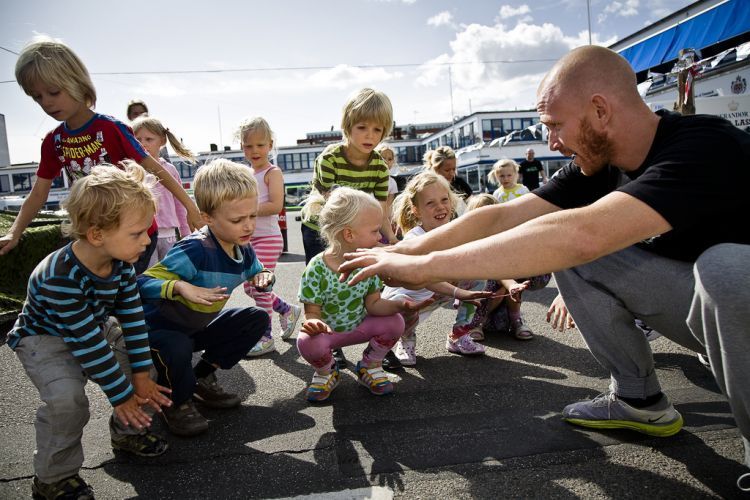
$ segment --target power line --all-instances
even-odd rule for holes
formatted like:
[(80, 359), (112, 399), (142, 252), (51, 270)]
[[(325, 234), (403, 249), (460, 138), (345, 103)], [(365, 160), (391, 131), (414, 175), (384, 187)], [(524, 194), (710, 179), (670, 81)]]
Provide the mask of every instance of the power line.
[[(218, 69), (182, 70), (138, 71), (92, 72), (91, 75), (104, 76), (121, 75), (163, 75), (186, 74), (210, 74), (252, 72), (291, 71), (305, 71), (334, 69), (339, 66), (280, 66), (278, 67), (240, 68)], [(364, 69), (383, 68), (395, 68), (429, 66), (444, 66), (478, 64), (521, 64), (545, 62), (554, 62), (558, 59), (518, 59), (516, 60), (461, 61), (454, 62), (414, 63), (380, 64), (347, 65), (350, 67)], [(13, 80), (8, 80), (6, 81), (0, 81), (0, 84), (16, 82)]]
[(19, 53), (7, 48), (0, 46), (0, 49), (15, 55), (20, 55)]

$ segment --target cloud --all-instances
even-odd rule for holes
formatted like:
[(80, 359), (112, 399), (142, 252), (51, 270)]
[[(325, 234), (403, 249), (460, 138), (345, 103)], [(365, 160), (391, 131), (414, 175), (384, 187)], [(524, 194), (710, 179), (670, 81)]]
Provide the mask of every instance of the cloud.
[(453, 22), (453, 18), (452, 14), (448, 11), (443, 11), (431, 17), (427, 20), (427, 24), (436, 27), (445, 26), (454, 27), (455, 29), (455, 23)]
[[(471, 99), (473, 109), (479, 109), (483, 106), (498, 109), (513, 107), (533, 108), (537, 84), (557, 59), (573, 48), (587, 44), (589, 35), (584, 30), (575, 35), (567, 35), (556, 25), (549, 23), (537, 25), (519, 21), (512, 29), (501, 23), (490, 25), (474, 24), (463, 26), (450, 43), (450, 50), (430, 60), (419, 68), (419, 76), (414, 80), (417, 87), (432, 87), (445, 84), (448, 77), (448, 67), (450, 63), (454, 98), (457, 103), (464, 103)], [(592, 42), (605, 46), (612, 43), (614, 39), (602, 41), (595, 33)], [(468, 112), (457, 108), (456, 113)]]
[(513, 17), (522, 16), (528, 14), (530, 14), (531, 10), (528, 5), (524, 4), (516, 8), (509, 5), (503, 5), (501, 6), (499, 15), (500, 19), (507, 19)]
[(335, 89), (339, 90), (374, 85), (403, 77), (401, 72), (388, 70), (380, 67), (362, 68), (342, 64), (335, 67), (311, 72), (300, 71), (268, 73), (264, 72), (242, 77), (236, 76), (228, 79), (224, 74), (208, 75), (187, 79), (180, 75), (146, 76), (140, 83), (133, 86), (130, 92), (135, 95), (163, 97), (167, 98), (178, 97), (195, 93), (198, 88), (202, 95), (241, 95), (249, 93), (276, 93), (299, 94), (309, 90)]
[(638, 11), (640, 0), (624, 0), (623, 2), (615, 0), (609, 4), (604, 8), (603, 12), (598, 15), (598, 21), (601, 23), (605, 21), (609, 15), (613, 15), (621, 17), (630, 17), (638, 15)]

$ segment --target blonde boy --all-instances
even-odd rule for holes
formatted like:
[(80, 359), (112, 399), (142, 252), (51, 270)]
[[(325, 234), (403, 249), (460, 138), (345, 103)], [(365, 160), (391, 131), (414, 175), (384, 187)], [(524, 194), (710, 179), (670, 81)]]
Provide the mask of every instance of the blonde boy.
[(67, 493), (76, 498), (94, 495), (78, 473), (83, 462), (82, 431), (89, 418), (89, 407), (84, 388), (88, 379), (100, 385), (115, 410), (110, 426), (113, 447), (144, 456), (160, 456), (167, 448), (166, 441), (143, 429), (151, 424), (151, 419), (141, 406), (149, 405), (158, 411), (171, 403), (162, 393), (170, 391), (154, 383), (148, 376), (152, 364), (145, 321), (132, 265), (144, 251), (150, 240), (147, 234), (155, 211), (155, 201), (148, 187), (143, 183), (144, 171), (133, 162), (126, 172), (110, 165), (100, 167), (74, 185), (65, 204), (71, 222), (63, 228), (75, 241), (47, 256), (36, 268), (29, 279), (27, 298), (22, 311), (9, 336), (9, 346), (14, 349), (27, 374), (39, 391), (43, 404), (36, 413), (36, 450), (34, 456), (35, 476), (32, 487), (35, 498), (56, 498)]
[[(269, 322), (268, 313), (256, 307), (223, 309), (232, 290), (248, 280), (258, 288), (270, 291), (275, 277), (258, 260), (249, 242), (254, 231), (258, 208), (257, 184), (248, 167), (219, 158), (200, 168), (194, 178), (194, 193), (206, 226), (178, 242), (161, 261), (139, 277), (138, 281), (160, 384), (171, 386), (173, 406), (163, 413), (171, 433), (186, 436), (199, 434), (208, 430), (208, 423), (192, 403), (195, 396), (204, 406), (222, 409), (236, 407), (242, 402), (239, 396), (225, 392), (218, 384), (215, 372), (217, 368), (228, 370), (238, 363), (265, 331)], [(199, 363), (191, 367), (192, 353), (204, 350)]]

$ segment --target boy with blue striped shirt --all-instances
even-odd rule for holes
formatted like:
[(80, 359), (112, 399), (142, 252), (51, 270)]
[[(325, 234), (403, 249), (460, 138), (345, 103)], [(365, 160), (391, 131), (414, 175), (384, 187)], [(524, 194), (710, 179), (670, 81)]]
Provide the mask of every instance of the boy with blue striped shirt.
[[(139, 276), (138, 282), (159, 382), (172, 388), (173, 407), (164, 410), (163, 416), (171, 433), (183, 436), (197, 435), (208, 430), (208, 422), (193, 405), (194, 398), (210, 408), (226, 409), (240, 406), (242, 399), (237, 395), (226, 392), (219, 384), (215, 372), (219, 368), (227, 370), (236, 365), (265, 332), (270, 320), (266, 312), (258, 307), (224, 308), (233, 289), (246, 282), (269, 292), (275, 276), (263, 267), (250, 244), (258, 212), (258, 193), (257, 184), (248, 167), (223, 159), (217, 159), (198, 169), (193, 182), (195, 198), (206, 226), (178, 242), (161, 261)], [(192, 367), (192, 354), (203, 350), (200, 360)]]
[(93, 498), (93, 492), (78, 474), (83, 462), (82, 431), (89, 418), (89, 404), (84, 388), (89, 378), (101, 387), (114, 409), (110, 426), (113, 447), (144, 456), (158, 456), (168, 449), (165, 441), (147, 430), (152, 420), (143, 407), (170, 406), (169, 390), (154, 383), (148, 374), (152, 364), (147, 330), (133, 266), (150, 242), (147, 232), (152, 222), (156, 206), (149, 187), (144, 183), (145, 172), (131, 161), (127, 171), (111, 166), (101, 166), (75, 183), (65, 204), (71, 221), (62, 228), (74, 241), (45, 257), (30, 276), (26, 302), (9, 336), (9, 346), (14, 349), (27, 374), (39, 391), (42, 404), (35, 415), (36, 449), (34, 456), (35, 479), (31, 488), (35, 498)]

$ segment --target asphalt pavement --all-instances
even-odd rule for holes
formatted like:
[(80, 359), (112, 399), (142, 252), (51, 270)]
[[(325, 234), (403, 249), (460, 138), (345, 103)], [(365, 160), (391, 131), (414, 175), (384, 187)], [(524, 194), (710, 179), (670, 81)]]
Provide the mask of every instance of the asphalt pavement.
[[(397, 387), (392, 395), (377, 398), (361, 387), (349, 369), (327, 403), (310, 405), (303, 397), (313, 369), (298, 355), (294, 341), (280, 341), (277, 318), (273, 319), (278, 351), (260, 358), (245, 360), (232, 369), (218, 373), (221, 384), (244, 398), (241, 408), (222, 411), (200, 408), (211, 423), (207, 434), (188, 439), (169, 435), (164, 425), (155, 419), (154, 429), (169, 438), (170, 450), (160, 458), (142, 459), (111, 451), (107, 423), (112, 410), (97, 385), (87, 385), (92, 417), (83, 434), (85, 461), (81, 474), (94, 488), (98, 498), (157, 498), (161, 499), (318, 497), (325, 498), (733, 498), (741, 495), (734, 482), (745, 471), (741, 440), (728, 406), (709, 372), (692, 353), (661, 337), (651, 344), (663, 388), (685, 419), (685, 429), (670, 438), (655, 438), (628, 431), (594, 431), (572, 426), (561, 420), (560, 411), (568, 403), (593, 397), (608, 387), (608, 376), (592, 357), (577, 331), (556, 333), (544, 321), (546, 311), (556, 292), (553, 281), (546, 289), (525, 294), (523, 314), (537, 336), (526, 343), (500, 334), (486, 339), (487, 355), (473, 359), (447, 353), (444, 344), (456, 311), (440, 309), (418, 328), (417, 365), (391, 377)], [(0, 347), (0, 499), (29, 498), (33, 475), (34, 419), (39, 397), (10, 348)], [(289, 227), (290, 250), (278, 265), (276, 292), (294, 301), (304, 263), (299, 225), (290, 214)], [(231, 307), (252, 304), (240, 289), (232, 293)], [(362, 346), (345, 348), (351, 365), (360, 358)]]

